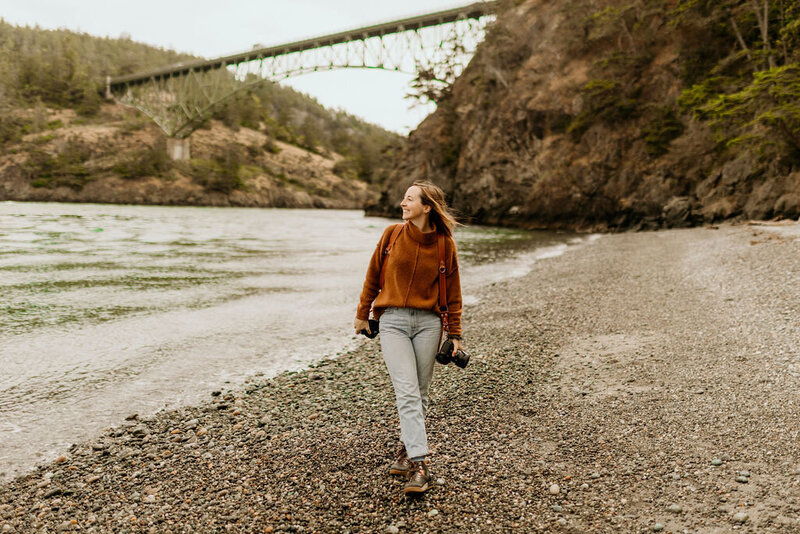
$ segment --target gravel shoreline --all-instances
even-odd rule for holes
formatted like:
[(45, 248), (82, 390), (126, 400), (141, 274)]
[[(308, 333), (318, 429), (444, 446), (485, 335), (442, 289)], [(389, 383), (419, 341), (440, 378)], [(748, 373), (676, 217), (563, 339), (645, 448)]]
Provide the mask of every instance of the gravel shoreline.
[(473, 358), (467, 370), (437, 366), (429, 426), (435, 487), (419, 500), (402, 498), (402, 482), (385, 474), (399, 432), (391, 388), (376, 342), (302, 372), (286, 374), (212, 397), (206, 405), (162, 413), (143, 421), (135, 416), (90, 443), (77, 444), (56, 461), (0, 487), (0, 532), (446, 532), (797, 532), (800, 528), (800, 304), (800, 232), (728, 225), (718, 228), (607, 235), (592, 244), (540, 262), (526, 276), (493, 285), (480, 293), (481, 303), (464, 310), (465, 337)]

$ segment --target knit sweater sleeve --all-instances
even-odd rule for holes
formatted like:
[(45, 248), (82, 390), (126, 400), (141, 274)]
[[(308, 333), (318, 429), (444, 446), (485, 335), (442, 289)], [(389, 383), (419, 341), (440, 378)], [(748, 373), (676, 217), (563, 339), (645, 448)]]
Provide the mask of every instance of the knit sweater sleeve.
[(457, 254), (454, 242), (451, 241), (451, 255), (450, 268), (446, 274), (447, 298), (449, 326), (449, 331), (450, 335), (459, 337), (462, 335), (461, 324), (462, 300), (460, 278)]
[(388, 244), (393, 229), (395, 225), (391, 225), (385, 229), (381, 238), (377, 244), (369, 262), (356, 314), (356, 319), (368, 320), (373, 301), (380, 291), (380, 273), (383, 260), (383, 253)]

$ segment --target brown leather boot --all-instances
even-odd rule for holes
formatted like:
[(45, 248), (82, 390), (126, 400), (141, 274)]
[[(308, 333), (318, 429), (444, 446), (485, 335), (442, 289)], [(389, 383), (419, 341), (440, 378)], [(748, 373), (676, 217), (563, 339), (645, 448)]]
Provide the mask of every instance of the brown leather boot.
[(409, 475), (409, 479), (404, 488), (404, 495), (411, 495), (423, 493), (429, 489), (431, 481), (431, 476), (426, 461), (418, 462), (411, 461), (413, 467)]
[(408, 457), (405, 446), (402, 442), (398, 446), (395, 458), (389, 469), (389, 475), (408, 476), (413, 466), (413, 462)]

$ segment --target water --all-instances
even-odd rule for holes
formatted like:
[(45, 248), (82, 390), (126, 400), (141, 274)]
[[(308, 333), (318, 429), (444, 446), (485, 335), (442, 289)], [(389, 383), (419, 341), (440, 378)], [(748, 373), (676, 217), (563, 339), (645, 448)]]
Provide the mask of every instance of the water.
[[(365, 341), (352, 336), (352, 321), (368, 258), (388, 220), (364, 217), (360, 211), (289, 210), (22, 203), (0, 203), (0, 479), (8, 478), (66, 450), (71, 443), (86, 440), (133, 413), (142, 415), (203, 400), (215, 389), (236, 387), (252, 376), (272, 376), (348, 350)], [(465, 305), (478, 303), (475, 292), (481, 285), (526, 273), (532, 263), (592, 240), (575, 236), (475, 227), (457, 232)]]

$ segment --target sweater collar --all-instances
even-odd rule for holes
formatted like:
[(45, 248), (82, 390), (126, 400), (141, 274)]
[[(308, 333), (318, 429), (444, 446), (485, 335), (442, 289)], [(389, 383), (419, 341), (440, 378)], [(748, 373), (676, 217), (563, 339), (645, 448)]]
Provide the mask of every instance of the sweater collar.
[(435, 230), (430, 232), (423, 233), (416, 225), (409, 221), (405, 223), (407, 234), (415, 241), (423, 245), (429, 245), (435, 243), (437, 238), (437, 233)]

